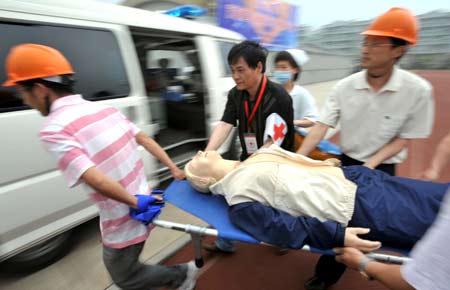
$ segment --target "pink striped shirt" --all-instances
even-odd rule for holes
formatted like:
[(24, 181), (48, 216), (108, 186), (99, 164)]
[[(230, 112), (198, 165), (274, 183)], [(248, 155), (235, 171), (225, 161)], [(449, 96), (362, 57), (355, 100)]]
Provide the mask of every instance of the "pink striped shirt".
[[(140, 130), (115, 108), (84, 100), (81, 95), (72, 95), (58, 99), (52, 104), (50, 113), (40, 132), (40, 137), (46, 147), (56, 158), (58, 162), (58, 167), (65, 177), (70, 188), (81, 183), (80, 177), (88, 169), (95, 166), (98, 170), (117, 181), (131, 194), (149, 194), (149, 188), (143, 168), (143, 163), (139, 156), (135, 136)], [(150, 229), (129, 216), (129, 206), (108, 198), (98, 193), (94, 192), (89, 188), (91, 197), (99, 207), (100, 225), (103, 243), (107, 246), (113, 248), (121, 248), (145, 241), (149, 235)]]

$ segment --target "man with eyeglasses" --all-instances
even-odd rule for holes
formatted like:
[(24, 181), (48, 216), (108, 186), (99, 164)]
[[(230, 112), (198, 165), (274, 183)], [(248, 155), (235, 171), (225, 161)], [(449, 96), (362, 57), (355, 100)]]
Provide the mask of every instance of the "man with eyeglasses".
[[(335, 127), (339, 121), (341, 125), (340, 134), (340, 143), (343, 154), (341, 158), (342, 166), (355, 165), (363, 165), (369, 168), (381, 170), (395, 176), (395, 164), (403, 162), (407, 154), (406, 148), (411, 139), (426, 138), (430, 135), (434, 117), (434, 103), (431, 85), (423, 78), (399, 68), (396, 64), (409, 48), (417, 43), (418, 29), (417, 19), (409, 10), (395, 7), (380, 16), (363, 32), (364, 40), (362, 45), (361, 64), (362, 70), (338, 82), (329, 96), (320, 117), (297, 152), (307, 156), (324, 137), (329, 127)], [(332, 256), (322, 256), (316, 266), (315, 275), (304, 284), (307, 290), (317, 290), (326, 289), (339, 280), (345, 270), (345, 265), (337, 263)]]

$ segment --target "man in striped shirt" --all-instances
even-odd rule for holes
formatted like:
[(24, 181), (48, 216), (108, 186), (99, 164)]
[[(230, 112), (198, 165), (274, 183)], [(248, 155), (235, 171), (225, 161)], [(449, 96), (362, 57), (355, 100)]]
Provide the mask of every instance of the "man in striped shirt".
[[(166, 153), (156, 142), (141, 131), (115, 108), (84, 100), (81, 95), (73, 94), (73, 70), (70, 64), (60, 52), (48, 46), (29, 44), (24, 44), (13, 47), (7, 58), (6, 65), (8, 76), (5, 86), (16, 86), (24, 102), (48, 118), (40, 131), (40, 137), (46, 147), (57, 159), (58, 167), (65, 177), (70, 188), (81, 183), (87, 187), (93, 200), (99, 206), (100, 225), (104, 250), (103, 254), (105, 265), (116, 284), (123, 289), (155, 289), (161, 287), (184, 289), (194, 289), (197, 271), (193, 263), (172, 266), (148, 265), (140, 263), (138, 259), (143, 247), (152, 227), (134, 219), (130, 212), (142, 213), (152, 206), (154, 199), (149, 198), (150, 191), (143, 168), (143, 164), (137, 149), (139, 144), (169, 167), (174, 179), (184, 179), (184, 173), (172, 161)], [(158, 207), (151, 217), (146, 220), (147, 223), (160, 212)]]

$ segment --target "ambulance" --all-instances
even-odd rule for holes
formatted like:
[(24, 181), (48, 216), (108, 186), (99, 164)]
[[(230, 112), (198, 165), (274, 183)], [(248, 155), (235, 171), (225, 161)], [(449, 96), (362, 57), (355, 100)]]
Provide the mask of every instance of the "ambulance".
[[(12, 46), (23, 43), (33, 43), (51, 46), (62, 52), (72, 64), (76, 74), (75, 91), (87, 99), (116, 107), (147, 134), (153, 137), (168, 153), (178, 166), (182, 167), (197, 151), (205, 147), (209, 134), (222, 115), (228, 92), (234, 85), (227, 62), (227, 54), (233, 45), (244, 39), (240, 34), (211, 25), (154, 12), (92, 1), (2, 0), (0, 4), (0, 29), (2, 36), (0, 43), (0, 83), (5, 81), (5, 58)], [(56, 162), (43, 148), (38, 139), (38, 133), (44, 119), (39, 113), (23, 104), (14, 88), (0, 87), (0, 131), (2, 135), (0, 145), (0, 259), (13, 268), (34, 267), (51, 262), (67, 250), (72, 230), (77, 226), (97, 216), (97, 209), (81, 188), (69, 189), (56, 166)], [(147, 177), (153, 186), (170, 177), (169, 170), (140, 147)], [(236, 148), (235, 135), (230, 137), (218, 151), (232, 155)]]

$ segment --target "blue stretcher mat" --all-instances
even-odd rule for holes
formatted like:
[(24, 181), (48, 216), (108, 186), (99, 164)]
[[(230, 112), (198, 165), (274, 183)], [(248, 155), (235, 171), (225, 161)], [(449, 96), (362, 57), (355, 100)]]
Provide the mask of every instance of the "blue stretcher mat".
[[(342, 153), (339, 146), (327, 140), (321, 140), (317, 145), (316, 147), (321, 151), (325, 153), (331, 154), (339, 156), (343, 154)], [(301, 128), (297, 127), (295, 127), (296, 131), (297, 132), (304, 137), (306, 137), (308, 133), (308, 132)]]
[[(218, 231), (218, 236), (222, 238), (250, 243), (257, 244), (261, 243), (248, 234), (234, 226), (230, 221), (228, 215), (228, 205), (222, 196), (202, 194), (191, 187), (187, 181), (183, 180), (184, 181), (173, 181), (165, 191), (165, 200), (170, 202), (176, 206), (197, 217), (203, 220), (213, 227)], [(407, 256), (410, 254), (407, 250), (395, 249), (387, 247), (382, 247), (381, 250), (393, 251), (401, 254)], [(334, 252), (330, 250), (326, 251), (313, 248), (308, 249), (314, 253), (334, 255)]]
[(235, 227), (230, 221), (228, 217), (228, 206), (225, 200), (222, 196), (214, 195), (208, 195), (200, 193), (193, 189), (187, 181), (183, 180), (184, 181), (173, 181), (165, 191), (164, 196), (165, 199), (178, 207), (203, 220), (213, 227), (218, 230), (219, 237), (229, 239), (241, 241), (256, 244), (261, 243), (246, 233)]

